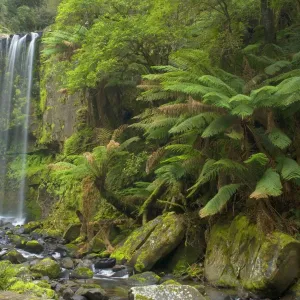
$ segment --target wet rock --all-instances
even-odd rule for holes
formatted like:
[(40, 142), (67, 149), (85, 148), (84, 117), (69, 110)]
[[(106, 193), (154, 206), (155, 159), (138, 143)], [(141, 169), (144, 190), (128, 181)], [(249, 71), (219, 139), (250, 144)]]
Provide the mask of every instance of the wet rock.
[(205, 298), (194, 288), (190, 286), (184, 285), (168, 285), (164, 286), (160, 285), (161, 286), (151, 285), (153, 286), (135, 287), (131, 288), (129, 296), (130, 300), (146, 299), (149, 300), (188, 300), (205, 300)]
[(49, 276), (49, 278), (54, 279), (58, 278), (61, 270), (59, 265), (57, 262), (50, 258), (46, 258), (37, 262), (32, 266), (30, 268), (31, 271), (34, 272), (38, 273), (44, 276)]
[(169, 213), (159, 217), (149, 222), (144, 226), (134, 231), (127, 239), (123, 246), (122, 246), (112, 253), (111, 257), (115, 258), (119, 261), (126, 261), (129, 265), (134, 267), (139, 272), (146, 271), (151, 269), (157, 261), (163, 258), (177, 247), (183, 239), (185, 232), (185, 226), (183, 216), (173, 213)]
[(77, 295), (86, 297), (86, 299), (91, 300), (106, 300), (110, 298), (107, 296), (105, 291), (99, 287), (100, 288), (92, 288), (90, 289), (82, 287), (78, 289), (75, 294)]
[(158, 284), (160, 280), (160, 277), (156, 274), (153, 272), (143, 272), (145, 273), (138, 274), (131, 276), (128, 280), (128, 284), (134, 286), (149, 285)]
[(213, 226), (210, 236), (206, 252), (205, 267), (205, 277), (211, 284), (222, 287), (231, 287), (235, 288), (241, 286), (245, 289), (263, 298), (275, 298), (280, 296), (293, 282), (298, 275), (300, 270), (300, 242), (285, 234), (277, 232), (266, 235), (259, 230), (256, 225), (252, 224), (246, 216), (237, 216), (232, 223), (219, 223)]
[(96, 259), (94, 264), (96, 269), (98, 269), (113, 268), (116, 264), (116, 259), (114, 258), (102, 258), (104, 259), (99, 258), (101, 259)]
[(20, 253), (16, 250), (14, 249), (9, 251), (4, 255), (2, 256), (2, 260), (7, 260), (14, 264), (20, 264), (26, 262), (26, 258)]
[(80, 223), (78, 224), (73, 224), (69, 225), (69, 226), (66, 230), (63, 235), (63, 239), (68, 243), (69, 243), (77, 239), (80, 235), (81, 224)]
[(31, 253), (35, 253), (38, 254), (42, 252), (43, 252), (44, 248), (42, 244), (41, 244), (36, 240), (30, 240), (32, 241), (28, 241), (25, 246), (25, 250)]
[(93, 272), (91, 269), (84, 267), (76, 267), (70, 274), (70, 278), (79, 279), (86, 279), (93, 278), (94, 273)]
[(69, 257), (66, 257), (62, 259), (61, 262), (61, 266), (66, 269), (72, 269), (74, 268), (74, 264), (73, 260)]

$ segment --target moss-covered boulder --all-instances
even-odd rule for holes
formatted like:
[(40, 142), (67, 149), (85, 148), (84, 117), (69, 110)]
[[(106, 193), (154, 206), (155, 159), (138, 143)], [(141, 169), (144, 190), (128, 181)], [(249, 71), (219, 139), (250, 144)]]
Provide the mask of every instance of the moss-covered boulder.
[(3, 256), (2, 255), (2, 260), (7, 260), (14, 264), (20, 264), (25, 262), (26, 260), (26, 258), (20, 253), (17, 250), (13, 249), (9, 251)]
[(139, 272), (150, 270), (154, 266), (156, 262), (163, 258), (177, 247), (183, 239), (185, 232), (185, 227), (184, 220), (182, 215), (177, 215), (174, 213), (170, 213), (159, 217), (151, 221), (144, 226), (136, 230), (129, 236), (124, 245), (117, 249), (111, 256), (117, 259), (117, 261), (121, 261), (126, 260), (129, 265), (133, 267)]
[(238, 216), (231, 222), (219, 223), (213, 226), (207, 247), (205, 263), (205, 277), (211, 284), (222, 287), (242, 287), (262, 297), (278, 297), (289, 287), (298, 276), (300, 269), (300, 242), (283, 233), (276, 232), (266, 235), (258, 229), (256, 225), (251, 223), (246, 216)]
[(70, 224), (66, 230), (63, 235), (63, 237), (67, 243), (69, 243), (75, 240), (80, 236), (81, 224), (79, 223), (75, 224)]
[(66, 244), (64, 247), (66, 251), (68, 256), (72, 257), (76, 257), (80, 248), (79, 247), (78, 245), (72, 244)]
[(161, 278), (156, 274), (153, 272), (148, 271), (143, 273), (134, 275), (129, 278), (128, 280), (128, 284), (132, 286), (142, 286), (149, 285), (158, 284)]
[(32, 232), (37, 229), (42, 227), (42, 223), (41, 222), (33, 221), (31, 222), (30, 222), (24, 225), (24, 233), (27, 234), (31, 233)]
[(92, 270), (86, 267), (76, 267), (70, 274), (70, 278), (77, 279), (88, 279), (93, 278), (94, 273), (93, 272)]
[(205, 298), (201, 295), (199, 291), (193, 287), (186, 285), (159, 285), (161, 286), (154, 285), (150, 285), (152, 286), (136, 287), (131, 288), (129, 296), (129, 300), (156, 300), (160, 299), (167, 300), (205, 300)]
[(59, 265), (57, 262), (50, 258), (46, 258), (37, 262), (35, 265), (31, 266), (30, 270), (35, 273), (36, 273), (40, 274), (44, 276), (48, 276), (49, 278), (54, 279), (59, 278), (59, 277), (61, 270)]
[(106, 293), (101, 287), (95, 288), (87, 288), (82, 286), (76, 291), (75, 295), (79, 295), (85, 297), (85, 299), (92, 300), (105, 300), (109, 299), (109, 298)]
[(43, 252), (44, 248), (43, 245), (42, 245), (36, 240), (32, 240), (27, 242), (26, 241), (25, 250), (31, 253), (35, 253), (38, 254), (42, 252)]
[(23, 249), (25, 246), (27, 242), (27, 239), (19, 235), (9, 235), (8, 237), (10, 242), (18, 248)]

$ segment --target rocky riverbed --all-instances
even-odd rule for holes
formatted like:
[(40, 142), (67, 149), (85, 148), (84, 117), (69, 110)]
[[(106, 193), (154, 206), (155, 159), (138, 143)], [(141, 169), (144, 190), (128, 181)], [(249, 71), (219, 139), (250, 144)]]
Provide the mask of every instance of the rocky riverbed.
[[(65, 239), (44, 234), (38, 230), (41, 224), (37, 222), (31, 223), (24, 226), (15, 226), (8, 222), (2, 222), (0, 229), (0, 290), (7, 290), (0, 293), (0, 300), (37, 299), (82, 300), (98, 300), (106, 299), (117, 300), (134, 299), (175, 300), (180, 299), (205, 300), (264, 299), (256, 297), (242, 290), (233, 290), (217, 289), (205, 284), (200, 280), (193, 280), (189, 277), (176, 278), (170, 274), (165, 274), (162, 269), (156, 273), (150, 271), (134, 274), (134, 268), (127, 265), (117, 264), (114, 258), (107, 258), (108, 255), (89, 253), (84, 254), (80, 258), (75, 255), (74, 248), (69, 245)], [(292, 296), (286, 295), (285, 300), (297, 299), (294, 294)], [(19, 294), (26, 295), (20, 298)]]

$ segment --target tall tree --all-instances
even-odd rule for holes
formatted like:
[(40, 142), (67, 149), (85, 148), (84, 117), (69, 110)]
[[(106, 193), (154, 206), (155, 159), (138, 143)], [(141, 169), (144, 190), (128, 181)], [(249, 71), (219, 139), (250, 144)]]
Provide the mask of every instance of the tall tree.
[(276, 35), (274, 17), (274, 12), (272, 8), (271, 7), (270, 0), (261, 0), (261, 22), (264, 27), (265, 35), (265, 42), (270, 43), (274, 43), (276, 40)]

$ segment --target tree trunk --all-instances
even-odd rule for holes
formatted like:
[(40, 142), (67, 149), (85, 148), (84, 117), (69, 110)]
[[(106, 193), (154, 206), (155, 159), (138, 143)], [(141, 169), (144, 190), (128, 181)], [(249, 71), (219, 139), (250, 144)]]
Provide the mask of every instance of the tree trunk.
[(261, 0), (261, 20), (263, 27), (264, 25), (265, 38), (265, 42), (268, 43), (274, 43), (276, 40), (276, 34), (274, 20), (274, 12), (272, 8), (270, 6), (270, 0)]

